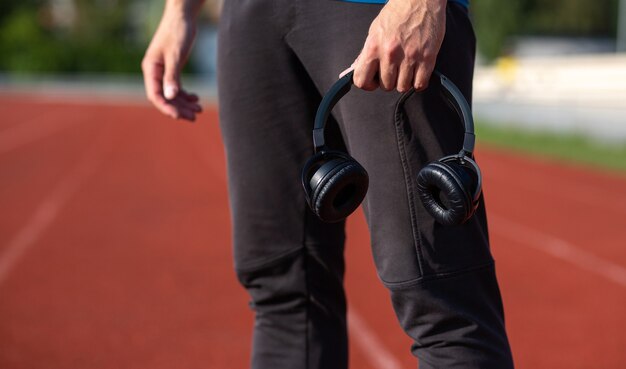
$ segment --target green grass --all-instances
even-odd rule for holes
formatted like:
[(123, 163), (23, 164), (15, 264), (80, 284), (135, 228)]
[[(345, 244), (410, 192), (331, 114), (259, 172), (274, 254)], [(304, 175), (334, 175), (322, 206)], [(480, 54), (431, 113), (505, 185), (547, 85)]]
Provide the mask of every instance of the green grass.
[(476, 133), (478, 142), (497, 147), (510, 149), (531, 154), (572, 163), (576, 163), (619, 172), (623, 174), (626, 173), (626, 142), (616, 143), (608, 143), (595, 140), (579, 135), (529, 131), (517, 128), (505, 127), (486, 122), (476, 122)]

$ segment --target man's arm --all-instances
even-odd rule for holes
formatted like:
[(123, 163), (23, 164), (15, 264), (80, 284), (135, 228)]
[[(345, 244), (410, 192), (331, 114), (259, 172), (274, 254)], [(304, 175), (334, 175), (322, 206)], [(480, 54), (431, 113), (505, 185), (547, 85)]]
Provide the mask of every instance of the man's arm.
[(167, 0), (162, 18), (142, 61), (142, 68), (147, 98), (163, 113), (177, 119), (195, 120), (195, 115), (201, 111), (197, 96), (182, 89), (180, 82), (180, 73), (188, 58), (196, 33), (196, 18), (204, 0)]
[(389, 0), (372, 23), (364, 47), (351, 68), (354, 68), (354, 82), (357, 87), (367, 90), (373, 90), (379, 87), (388, 91), (395, 89), (403, 93), (413, 87), (417, 90), (422, 90), (427, 87), (430, 76), (433, 72), (437, 56), (445, 35), (446, 11), (447, 0)]

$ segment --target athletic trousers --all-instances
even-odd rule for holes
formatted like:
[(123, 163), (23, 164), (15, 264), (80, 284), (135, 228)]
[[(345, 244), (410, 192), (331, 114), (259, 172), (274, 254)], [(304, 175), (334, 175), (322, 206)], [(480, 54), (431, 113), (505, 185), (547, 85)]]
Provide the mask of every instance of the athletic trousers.
[[(346, 304), (343, 286), (344, 266), (344, 222), (327, 224), (317, 219), (307, 206), (300, 178), (301, 168), (313, 152), (311, 129), (320, 98), (338, 78), (338, 74), (353, 62), (364, 43), (370, 24), (383, 6), (324, 0), (226, 0), (219, 26), (218, 73), (220, 124), (226, 149), (236, 274), (251, 297), (250, 305), (255, 312), (251, 367), (255, 369), (344, 369), (348, 366)], [(367, 92), (353, 88), (335, 109), (325, 134), (330, 148), (346, 150), (369, 171), (370, 187), (362, 206), (371, 232), (371, 248), (379, 277), (390, 292), (391, 301), (402, 329), (414, 340), (410, 351), (419, 358), (420, 368), (456, 368), (507, 369), (513, 366), (505, 329), (502, 303), (489, 247), (484, 199), (472, 219), (462, 226), (440, 226), (426, 213), (416, 194), (416, 174), (426, 163), (461, 150), (464, 130), (458, 118), (434, 88), (413, 95), (396, 111), (399, 92)], [(475, 48), (474, 34), (465, 7), (450, 3), (447, 8), (446, 35), (435, 67), (456, 84), (469, 100), (471, 93)]]

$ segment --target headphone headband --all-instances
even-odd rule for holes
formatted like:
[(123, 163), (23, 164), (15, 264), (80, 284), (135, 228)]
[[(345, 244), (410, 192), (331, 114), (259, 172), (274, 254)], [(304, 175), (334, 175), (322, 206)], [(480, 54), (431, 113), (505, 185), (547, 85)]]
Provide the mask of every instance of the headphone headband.
[[(443, 87), (442, 91), (446, 101), (455, 111), (461, 120), (465, 128), (465, 134), (463, 144), (463, 148), (460, 154), (471, 157), (474, 149), (475, 142), (474, 125), (470, 106), (460, 90), (446, 77), (438, 71), (434, 71), (433, 75), (437, 76), (441, 86)], [(313, 133), (313, 140), (315, 151), (316, 152), (325, 145), (324, 129), (329, 116), (333, 108), (341, 98), (349, 92), (353, 84), (353, 71), (350, 71), (331, 86), (329, 90), (324, 96), (318, 108), (315, 119)], [(402, 101), (406, 100), (416, 90), (413, 89), (403, 94), (400, 99)]]
[(324, 130), (326, 123), (331, 112), (334, 107), (339, 100), (348, 93), (353, 85), (353, 71), (350, 71), (345, 75), (333, 84), (329, 90), (324, 96), (318, 108), (314, 122), (313, 137), (314, 146), (316, 152), (325, 145)]
[(471, 157), (474, 150), (475, 142), (474, 126), (473, 117), (470, 106), (462, 93), (455, 84), (437, 70), (435, 70), (434, 74), (439, 77), (440, 84), (444, 88), (441, 90), (447, 101), (455, 111), (461, 120), (465, 128), (465, 132), (463, 144), (463, 150), (467, 156)]

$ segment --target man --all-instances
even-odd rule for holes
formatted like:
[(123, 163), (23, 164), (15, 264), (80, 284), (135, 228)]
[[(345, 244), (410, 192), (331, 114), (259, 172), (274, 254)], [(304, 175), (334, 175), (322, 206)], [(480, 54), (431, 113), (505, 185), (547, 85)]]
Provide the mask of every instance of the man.
[[(354, 84), (361, 89), (350, 92), (338, 105), (326, 134), (332, 148), (348, 150), (370, 173), (370, 188), (363, 205), (371, 232), (373, 252), (379, 276), (389, 291), (401, 326), (414, 341), (411, 352), (419, 358), (420, 368), (457, 368), (506, 369), (514, 367), (504, 327), (502, 306), (489, 247), (483, 200), (476, 214), (463, 226), (441, 227), (425, 212), (415, 193), (415, 176), (422, 166), (447, 154), (458, 152), (463, 141), (463, 127), (435, 90), (426, 88), (435, 67), (458, 85), (469, 100), (476, 42), (463, 0), (390, 0), (385, 4), (371, 4), (379, 0), (226, 0), (220, 22), (218, 50), (218, 84), (221, 127), (227, 153), (230, 200), (233, 215), (235, 261), (238, 278), (250, 295), (256, 318), (253, 340), (252, 369), (347, 368), (346, 304), (343, 288), (344, 223), (323, 223), (308, 210), (300, 182), (300, 169), (312, 152), (311, 131), (314, 114), (323, 94), (348, 64), (354, 69)], [(195, 17), (202, 0), (168, 0), (161, 22), (142, 62), (148, 98), (164, 113), (175, 118), (193, 120), (200, 109), (195, 96), (180, 88), (179, 73), (189, 53), (195, 30)], [(400, 118), (393, 113), (400, 94), (412, 88), (422, 92), (407, 99)]]

